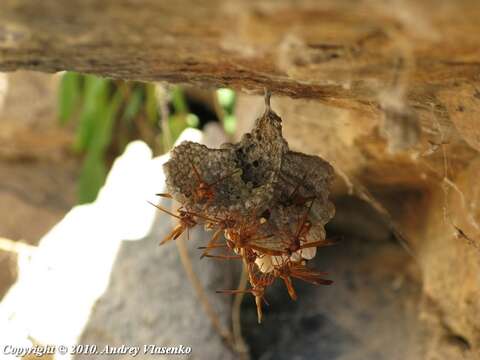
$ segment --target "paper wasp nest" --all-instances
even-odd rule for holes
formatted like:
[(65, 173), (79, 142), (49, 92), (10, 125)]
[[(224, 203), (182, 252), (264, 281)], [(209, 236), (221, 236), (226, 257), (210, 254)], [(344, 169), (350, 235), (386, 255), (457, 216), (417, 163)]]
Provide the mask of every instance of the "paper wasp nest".
[[(265, 288), (277, 278), (284, 280), (291, 298), (297, 298), (290, 278), (296, 278), (317, 284), (328, 284), (332, 281), (321, 278), (325, 274), (312, 270), (306, 266), (305, 260), (313, 258), (317, 247), (330, 244), (325, 239), (324, 225), (334, 216), (334, 205), (328, 200), (329, 190), (333, 177), (333, 168), (325, 161), (318, 157), (291, 151), (282, 135), (282, 119), (270, 109), (270, 97), (267, 93), (265, 97), (266, 108), (265, 113), (257, 119), (253, 131), (244, 135), (239, 143), (222, 145), (221, 149), (210, 149), (203, 145), (191, 142), (184, 142), (172, 150), (170, 159), (164, 166), (169, 195), (182, 204), (178, 212), (179, 224), (165, 241), (177, 237), (188, 228), (202, 223), (206, 228), (215, 230), (212, 240), (206, 247), (204, 255), (212, 257), (242, 258), (248, 271), (251, 287), (248, 291), (256, 297), (259, 319), (261, 319), (261, 302)], [(225, 234), (226, 242), (221, 242), (221, 233)]]

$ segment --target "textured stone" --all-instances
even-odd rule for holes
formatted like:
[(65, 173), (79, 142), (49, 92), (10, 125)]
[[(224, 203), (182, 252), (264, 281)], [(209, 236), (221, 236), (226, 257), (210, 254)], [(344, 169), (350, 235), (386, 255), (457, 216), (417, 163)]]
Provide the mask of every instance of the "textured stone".
[(422, 238), (416, 238), (420, 264), (422, 269), (425, 294), (436, 302), (437, 307), (436, 311), (445, 327), (450, 331), (449, 337), (459, 339), (464, 343), (467, 350), (476, 356), (480, 356), (480, 302), (479, 298), (480, 288), (479, 274), (480, 270), (480, 209), (478, 205), (480, 201), (480, 186), (477, 178), (480, 173), (480, 162), (477, 158), (456, 180), (455, 187), (446, 187), (447, 193), (439, 189), (434, 195), (429, 209), (425, 229)]
[(153, 0), (133, 1), (129, 0), (75, 1), (46, 0), (41, 2), (26, 0), (4, 0), (0, 17), (0, 69), (7, 70), (26, 68), (45, 71), (74, 70), (125, 79), (158, 80), (215, 86), (229, 86), (240, 90), (262, 92), (266, 85), (275, 93), (300, 98), (311, 98), (335, 105), (368, 113), (378, 112), (379, 95), (390, 89), (398, 77), (409, 85), (404, 98), (427, 108), (432, 100), (431, 95), (439, 88), (452, 86), (452, 80), (473, 79), (478, 72), (479, 40), (477, 36), (479, 9), (476, 3), (467, 0), (438, 4), (435, 0), (399, 1), (389, 4), (378, 1), (295, 1), (265, 1), (212, 0), (193, 3), (185, 0), (161, 3)]

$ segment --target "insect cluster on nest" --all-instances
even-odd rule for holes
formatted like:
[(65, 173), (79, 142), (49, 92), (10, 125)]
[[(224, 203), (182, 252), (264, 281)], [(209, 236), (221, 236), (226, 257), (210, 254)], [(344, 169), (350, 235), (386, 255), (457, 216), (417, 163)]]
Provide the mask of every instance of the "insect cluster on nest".
[[(211, 149), (198, 143), (184, 142), (172, 150), (170, 160), (164, 165), (168, 194), (158, 194), (175, 199), (182, 204), (175, 214), (157, 205), (162, 210), (177, 218), (179, 223), (161, 243), (177, 239), (182, 233), (199, 224), (214, 232), (211, 240), (203, 249), (202, 257), (243, 260), (251, 287), (247, 291), (255, 297), (259, 323), (262, 318), (262, 305), (266, 288), (278, 278), (283, 280), (291, 298), (295, 300), (297, 296), (292, 283), (292, 278), (323, 285), (331, 284), (331, 280), (323, 279), (326, 274), (308, 268), (305, 263), (316, 255), (316, 248), (331, 244), (326, 238), (324, 226), (334, 215), (334, 205), (328, 200), (329, 190), (333, 177), (333, 168), (325, 161), (318, 157), (290, 151), (287, 143), (282, 136), (282, 119), (270, 109), (270, 93), (265, 94), (266, 111), (257, 119), (253, 131), (244, 135), (238, 144), (223, 144), (220, 149)], [(233, 294), (244, 290), (224, 290), (220, 292)], [(225, 252), (221, 254), (211, 254), (220, 250)], [(225, 241), (221, 240), (224, 233)]]

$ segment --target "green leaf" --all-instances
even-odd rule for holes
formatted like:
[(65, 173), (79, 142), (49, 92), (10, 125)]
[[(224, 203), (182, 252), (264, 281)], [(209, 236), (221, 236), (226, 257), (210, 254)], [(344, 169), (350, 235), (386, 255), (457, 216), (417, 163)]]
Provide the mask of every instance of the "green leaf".
[(142, 103), (142, 93), (141, 89), (137, 88), (135, 88), (132, 94), (129, 98), (128, 102), (125, 108), (123, 115), (123, 119), (128, 123), (139, 113)]
[(175, 113), (179, 113), (184, 114), (188, 113), (188, 108), (182, 89), (178, 86), (176, 86), (172, 88), (171, 93), (171, 99), (173, 107)]
[(104, 160), (99, 154), (93, 153), (88, 154), (82, 167), (78, 184), (78, 195), (79, 203), (81, 204), (93, 202), (96, 198), (100, 189), (103, 185), (105, 181), (107, 172)]
[(87, 75), (85, 78), (85, 99), (76, 135), (76, 139), (74, 145), (74, 149), (79, 152), (84, 151), (89, 147), (89, 143), (91, 142), (94, 135), (96, 126), (98, 126), (97, 119), (100, 118), (108, 105), (108, 94), (110, 82), (109, 80)]
[(188, 126), (185, 115), (177, 114), (175, 114), (170, 116), (169, 121), (169, 126), (172, 140), (175, 141), (180, 135)]
[(93, 152), (103, 157), (112, 140), (112, 134), (114, 126), (123, 97), (120, 91), (117, 90), (108, 104), (99, 111), (95, 126), (95, 131), (90, 142), (88, 149), (88, 153)]
[(226, 88), (221, 88), (216, 91), (217, 97), (219, 103), (225, 110), (228, 114), (232, 114), (234, 109), (235, 101), (235, 93), (233, 90)]
[(199, 127), (200, 121), (197, 115), (192, 113), (188, 113), (190, 114), (187, 114), (185, 119), (188, 127), (197, 128)]
[(77, 73), (72, 72), (68, 72), (63, 75), (60, 83), (59, 92), (59, 116), (60, 124), (66, 124), (71, 117), (80, 99), (80, 88), (81, 76)]
[(146, 98), (145, 109), (147, 116), (147, 118), (151, 124), (156, 124), (158, 119), (158, 108), (156, 96), (155, 91), (155, 85), (153, 84), (147, 84), (145, 89), (146, 93)]
[(223, 120), (224, 129), (227, 134), (234, 135), (236, 130), (236, 117), (232, 115), (226, 115)]
[(95, 120), (94, 132), (88, 145), (86, 156), (79, 181), (79, 199), (80, 203), (93, 202), (96, 198), (98, 193), (105, 181), (107, 172), (105, 162), (105, 154), (112, 140), (112, 133), (114, 125), (123, 97), (120, 91), (116, 91), (109, 103), (97, 112), (98, 117)]

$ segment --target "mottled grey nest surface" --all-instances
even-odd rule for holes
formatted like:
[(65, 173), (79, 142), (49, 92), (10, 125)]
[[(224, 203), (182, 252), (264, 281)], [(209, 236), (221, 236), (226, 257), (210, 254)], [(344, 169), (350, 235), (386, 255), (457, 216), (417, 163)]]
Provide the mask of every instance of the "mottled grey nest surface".
[[(228, 143), (222, 145), (220, 149), (211, 149), (201, 144), (185, 141), (171, 151), (171, 158), (164, 166), (168, 191), (187, 210), (214, 218), (222, 218), (241, 217), (246, 219), (263, 217), (267, 220), (258, 230), (258, 234), (295, 233), (302, 218), (307, 216), (312, 225), (309, 235), (310, 241), (319, 241), (325, 239), (324, 225), (334, 216), (334, 206), (328, 199), (330, 185), (333, 179), (334, 172), (330, 164), (318, 157), (291, 151), (282, 135), (282, 119), (270, 109), (269, 95), (266, 95), (266, 109), (263, 115), (257, 119), (253, 131), (245, 134), (239, 143), (234, 144)], [(201, 201), (194, 194), (201, 180), (210, 186), (215, 194), (214, 199)], [(264, 239), (263, 246), (275, 249), (279, 247), (279, 238)], [(309, 198), (315, 198), (310, 210), (304, 205)]]

